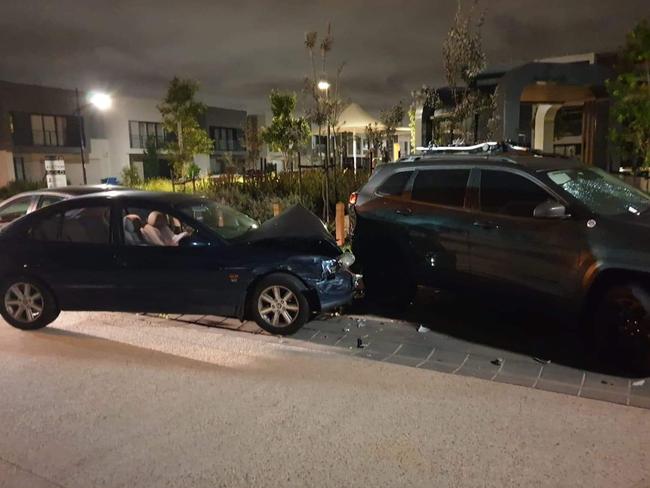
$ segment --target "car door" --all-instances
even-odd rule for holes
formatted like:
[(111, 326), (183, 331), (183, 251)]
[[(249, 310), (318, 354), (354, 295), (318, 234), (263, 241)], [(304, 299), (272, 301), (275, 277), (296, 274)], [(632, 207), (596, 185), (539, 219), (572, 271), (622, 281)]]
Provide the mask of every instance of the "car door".
[(45, 281), (52, 289), (62, 309), (79, 310), (113, 310), (118, 304), (116, 293), (117, 285), (117, 272), (114, 259), (114, 246), (111, 229), (111, 206), (108, 201), (98, 199), (87, 202), (76, 202), (72, 205), (53, 208), (36, 217), (29, 225), (26, 241), (21, 254), (22, 268)]
[(472, 274), (484, 282), (505, 288), (509, 292), (533, 292), (560, 298), (574, 291), (581, 250), (586, 248), (576, 220), (569, 218), (537, 218), (532, 215), (536, 206), (548, 200), (556, 201), (564, 204), (559, 197), (529, 174), (515, 169), (493, 168), (481, 168), (476, 212), (470, 235), (471, 263)]
[(411, 265), (418, 282), (431, 285), (449, 284), (462, 280), (469, 271), (470, 264), (469, 259), (468, 236), (472, 223), (471, 211), (469, 207), (467, 189), (472, 168), (454, 165), (450, 167), (439, 166), (417, 170), (409, 192), (408, 205), (404, 211), (404, 216), (411, 253)]
[[(231, 315), (238, 305), (239, 291), (235, 283), (238, 277), (231, 246), (200, 229), (196, 222), (189, 222), (186, 216), (180, 215), (167, 207), (151, 204), (125, 202), (120, 211), (120, 232), (117, 259), (120, 269), (120, 283), (124, 306), (129, 310), (147, 312), (208, 313)], [(164, 214), (164, 222), (159, 221), (157, 225), (171, 229), (177, 225), (182, 229), (173, 235), (179, 237), (181, 232), (192, 233), (178, 242), (160, 240), (146, 232), (155, 223), (157, 214)]]
[(375, 270), (382, 269), (388, 264), (397, 261), (401, 262), (410, 255), (410, 251), (405, 226), (408, 213), (408, 203), (406, 199), (406, 189), (414, 173), (411, 168), (397, 171), (389, 176), (379, 186), (372, 196), (359, 209), (357, 213), (357, 223), (354, 230), (353, 251), (364, 264), (366, 268), (371, 267)]

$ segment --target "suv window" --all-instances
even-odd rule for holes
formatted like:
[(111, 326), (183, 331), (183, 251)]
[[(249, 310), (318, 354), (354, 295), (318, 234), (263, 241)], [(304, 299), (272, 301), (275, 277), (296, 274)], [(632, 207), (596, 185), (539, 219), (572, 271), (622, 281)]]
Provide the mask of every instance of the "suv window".
[(0, 223), (7, 223), (25, 215), (27, 212), (31, 204), (32, 198), (31, 196), (25, 196), (27, 197), (22, 197), (15, 200), (0, 209)]
[(110, 222), (110, 206), (93, 206), (70, 209), (64, 212), (59, 212), (40, 219), (31, 226), (30, 233), (31, 238), (43, 241), (66, 242), (108, 244), (110, 240), (109, 236)]
[(44, 208), (48, 206), (63, 200), (63, 197), (55, 195), (44, 195), (40, 197), (39, 202), (37, 206), (37, 208)]
[(481, 170), (480, 198), (481, 210), (487, 212), (522, 217), (532, 217), (536, 206), (552, 198), (545, 190), (525, 177), (510, 172), (494, 170)]
[(394, 174), (390, 176), (381, 184), (377, 190), (377, 193), (384, 195), (391, 195), (398, 196), (402, 194), (404, 190), (405, 186), (409, 180), (413, 172), (411, 171), (402, 171)]
[(465, 198), (466, 188), (470, 173), (470, 169), (436, 169), (434, 170), (420, 170), (415, 179), (412, 192), (412, 200), (448, 206), (463, 207)]

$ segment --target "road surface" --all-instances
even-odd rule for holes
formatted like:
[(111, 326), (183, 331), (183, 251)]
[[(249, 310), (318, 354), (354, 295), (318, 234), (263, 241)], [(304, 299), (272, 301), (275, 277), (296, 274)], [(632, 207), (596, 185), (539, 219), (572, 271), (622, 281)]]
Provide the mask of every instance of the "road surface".
[(523, 486), (650, 487), (650, 410), (621, 405), (338, 354), (317, 344), (190, 325), (143, 316), (102, 313), (67, 313), (45, 330), (27, 334), (0, 323), (0, 486), (39, 488), (139, 487), (354, 486), (518, 487)]

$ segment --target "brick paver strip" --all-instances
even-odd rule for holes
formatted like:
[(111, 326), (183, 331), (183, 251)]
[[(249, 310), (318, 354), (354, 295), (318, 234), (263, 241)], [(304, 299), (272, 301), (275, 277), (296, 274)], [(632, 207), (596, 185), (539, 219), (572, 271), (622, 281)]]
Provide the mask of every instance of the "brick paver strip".
[[(628, 405), (650, 409), (650, 379), (642, 380), (624, 378), (585, 371), (558, 364), (538, 362), (527, 356), (469, 342), (433, 331), (419, 334), (415, 325), (398, 321), (343, 316), (312, 321), (289, 338), (289, 340), (306, 341), (333, 347), (341, 353), (353, 354), (359, 357), (406, 366), (474, 377)], [(257, 334), (265, 332), (252, 322), (242, 323), (235, 319), (216, 316), (188, 315), (166, 315), (166, 319)], [(359, 337), (362, 341), (364, 348), (356, 348)]]

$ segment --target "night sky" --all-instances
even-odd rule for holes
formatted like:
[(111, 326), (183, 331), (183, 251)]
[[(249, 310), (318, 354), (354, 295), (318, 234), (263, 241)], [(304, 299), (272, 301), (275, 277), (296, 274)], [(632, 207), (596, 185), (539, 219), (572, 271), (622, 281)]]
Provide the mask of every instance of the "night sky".
[[(204, 99), (210, 103), (254, 112), (265, 109), (267, 93), (273, 88), (299, 90), (310, 65), (303, 43), (305, 31), (324, 31), (328, 21), (332, 22), (335, 40), (330, 67), (346, 61), (341, 88), (346, 99), (359, 102), (371, 112), (407, 98), (412, 88), (442, 82), (441, 46), (456, 9), (455, 0), (304, 1), (190, 0), (177, 1), (57, 0), (0, 0), (0, 79), (82, 89), (100, 88), (123, 94), (159, 97), (173, 74), (200, 80)], [(623, 43), (625, 34), (642, 16), (650, 16), (649, 0), (483, 0), (481, 5), (486, 11), (484, 41), (489, 65), (505, 65), (540, 57), (615, 49)]]

